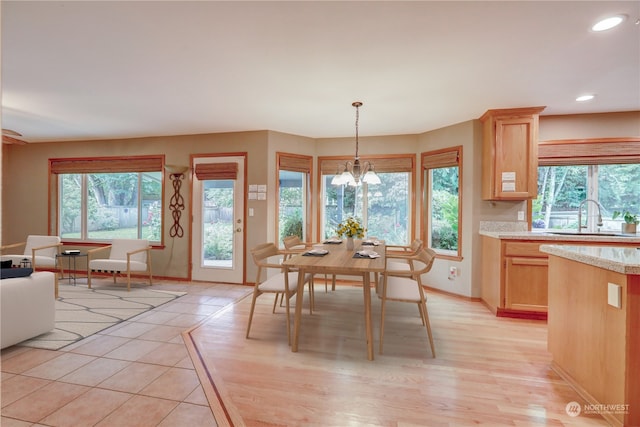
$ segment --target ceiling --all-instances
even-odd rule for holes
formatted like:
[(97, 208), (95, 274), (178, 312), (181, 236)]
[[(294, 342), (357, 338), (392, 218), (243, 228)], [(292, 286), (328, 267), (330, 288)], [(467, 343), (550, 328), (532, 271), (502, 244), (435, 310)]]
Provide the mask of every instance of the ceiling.
[[(102, 2), (94, 1), (2, 1), (2, 128), (18, 131), (26, 142), (102, 139), (260, 130), (272, 130), (315, 138), (349, 136), (354, 134), (355, 111), (351, 102), (361, 100), (359, 135), (417, 134), (479, 117), (489, 108), (547, 106), (544, 115), (640, 110), (640, 2), (601, 1), (419, 2), (319, 1), (260, 2), (180, 1)], [(620, 27), (599, 34), (589, 29), (598, 18), (621, 13), (629, 15)], [(587, 92), (597, 95), (591, 102), (577, 103), (574, 98)]]

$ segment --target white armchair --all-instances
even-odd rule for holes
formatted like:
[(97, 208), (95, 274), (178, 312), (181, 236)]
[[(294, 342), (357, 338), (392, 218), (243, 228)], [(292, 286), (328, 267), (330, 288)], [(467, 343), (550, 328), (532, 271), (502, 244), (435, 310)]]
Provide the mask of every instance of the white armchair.
[[(116, 275), (122, 273), (127, 273), (127, 290), (130, 290), (131, 272), (136, 272), (148, 275), (149, 281), (149, 285), (152, 285), (151, 256), (150, 251), (152, 248), (149, 244), (148, 240), (140, 239), (113, 239), (111, 245), (106, 246), (94, 249), (88, 251), (88, 287), (91, 288), (92, 272), (105, 272), (112, 273), (114, 283), (116, 283)], [(98, 258), (98, 254), (105, 251), (110, 250), (108, 258)]]
[[(7, 245), (0, 247), (1, 257), (2, 261), (11, 260), (13, 266), (20, 266), (21, 262), (26, 258), (35, 272), (37, 267), (55, 269), (56, 267), (56, 257), (62, 244), (59, 236), (37, 235), (29, 235), (26, 241), (18, 243)], [(4, 254), (4, 250), (11, 249), (11, 252), (16, 252), (19, 247), (24, 247), (22, 254)]]

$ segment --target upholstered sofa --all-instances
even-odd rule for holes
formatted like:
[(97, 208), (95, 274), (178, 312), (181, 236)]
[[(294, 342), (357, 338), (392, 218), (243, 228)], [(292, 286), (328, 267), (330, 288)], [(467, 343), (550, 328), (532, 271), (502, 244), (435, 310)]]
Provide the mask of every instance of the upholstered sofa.
[(5, 348), (50, 331), (55, 328), (55, 299), (56, 273), (43, 271), (33, 273), (25, 277), (6, 278), (0, 280), (0, 348)]

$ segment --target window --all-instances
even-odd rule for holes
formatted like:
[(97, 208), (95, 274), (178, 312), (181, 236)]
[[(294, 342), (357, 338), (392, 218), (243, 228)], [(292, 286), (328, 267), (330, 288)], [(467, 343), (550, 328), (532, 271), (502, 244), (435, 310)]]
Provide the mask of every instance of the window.
[[(583, 228), (591, 232), (599, 231), (620, 232), (622, 218), (612, 219), (614, 211), (629, 211), (633, 213), (640, 213), (640, 139), (597, 139), (593, 140), (574, 140), (541, 142), (539, 147), (538, 196), (532, 203), (532, 230), (565, 229), (578, 230), (580, 217)], [(598, 203), (586, 201), (587, 198)]]
[(277, 216), (278, 220), (277, 227), (278, 240), (281, 246), (284, 237), (295, 235), (299, 237), (302, 241), (306, 241), (310, 231), (308, 217), (310, 198), (310, 178), (312, 163), (312, 157), (285, 153), (277, 153), (278, 175), (278, 193)]
[(405, 245), (410, 244), (412, 224), (411, 218), (412, 194), (412, 187), (414, 179), (414, 156), (398, 156), (392, 157), (369, 158), (381, 180), (381, 184), (373, 185), (363, 184), (355, 188), (347, 185), (331, 186), (331, 181), (336, 173), (348, 159), (344, 158), (318, 158), (322, 176), (322, 199), (320, 233), (321, 239), (333, 236), (338, 224), (349, 216), (361, 219), (366, 229), (366, 235), (385, 240), (386, 244)]
[(50, 159), (50, 169), (57, 187), (57, 222), (58, 234), (64, 240), (95, 241), (106, 241), (116, 238), (143, 238), (155, 242), (160, 242), (162, 234), (162, 169), (163, 157), (132, 157), (127, 159), (117, 158), (85, 159)]
[(423, 227), (424, 238), (428, 246), (440, 254), (459, 258), (461, 253), (460, 243), (461, 239), (460, 218), (462, 196), (461, 191), (461, 172), (460, 168), (462, 151), (463, 147), (459, 146), (425, 153), (422, 154), (423, 184), (423, 198), (425, 202), (423, 208)]

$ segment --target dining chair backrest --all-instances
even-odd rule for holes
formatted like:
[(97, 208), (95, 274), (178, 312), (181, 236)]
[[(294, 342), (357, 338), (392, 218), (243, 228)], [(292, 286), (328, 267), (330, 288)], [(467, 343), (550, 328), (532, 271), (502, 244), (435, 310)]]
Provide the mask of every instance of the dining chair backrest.
[(251, 253), (255, 264), (258, 265), (264, 264), (264, 260), (270, 258), (268, 257), (276, 256), (280, 254), (280, 252), (274, 243), (262, 243), (251, 249)]
[(433, 249), (429, 248), (421, 248), (416, 255), (415, 260), (422, 264), (422, 268), (414, 270), (414, 274), (419, 275), (426, 273), (431, 270), (431, 269), (436, 257), (436, 253)]
[(295, 235), (291, 235), (284, 238), (283, 239), (283, 243), (286, 250), (298, 249), (295, 247), (300, 246), (302, 250), (304, 248), (304, 244), (301, 240), (299, 236)]
[(414, 239), (411, 244), (410, 246), (412, 255), (413, 254), (416, 254), (419, 250), (423, 248), (423, 241), (419, 239)]

